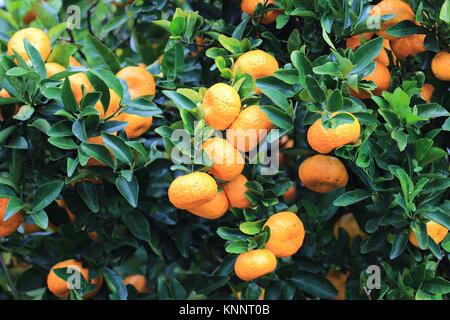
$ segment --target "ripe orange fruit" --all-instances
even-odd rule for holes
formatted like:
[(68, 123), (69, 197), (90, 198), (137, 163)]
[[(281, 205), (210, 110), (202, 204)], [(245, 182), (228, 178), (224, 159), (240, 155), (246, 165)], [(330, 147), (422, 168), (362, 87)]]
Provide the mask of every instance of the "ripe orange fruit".
[[(105, 145), (103, 139), (103, 138), (100, 134), (100, 136), (88, 138), (88, 143), (93, 144)], [(91, 158), (87, 161), (86, 166), (107, 166), (107, 165), (93, 158)], [(113, 152), (109, 149), (108, 149), (110, 152), (112, 157), (114, 158), (114, 156)]]
[[(261, 291), (261, 293), (258, 299), (259, 300), (264, 300), (265, 290), (264, 288), (259, 287)], [(241, 300), (241, 293), (240, 291), (236, 293), (237, 299), (240, 300)]]
[(194, 207), (188, 208), (186, 210), (198, 216), (208, 219), (217, 219), (223, 216), (227, 211), (229, 207), (229, 202), (225, 192), (221, 191), (222, 192), (217, 193), (215, 197), (211, 200), (203, 204)]
[[(0, 90), (0, 97), (5, 98), (9, 98), (11, 97), (9, 93), (8, 93), (4, 88)], [(20, 109), (19, 105), (17, 104), (16, 103), (16, 108), (14, 114), (14, 115), (18, 113)], [(4, 118), (1, 109), (2, 106), (0, 106), (0, 120), (4, 120)]]
[(435, 75), (435, 77), (441, 80), (446, 81), (450, 81), (450, 53), (443, 50), (436, 54), (432, 60), (431, 66), (433, 74)]
[(89, 80), (86, 75), (82, 72), (80, 72), (69, 76), (69, 80), (71, 85), (71, 88), (74, 94), (76, 100), (79, 104), (83, 97), (83, 93), (82, 89), (83, 85), (86, 93), (92, 92), (93, 88)]
[(45, 32), (39, 29), (35, 28), (26, 28), (20, 30), (13, 34), (8, 43), (8, 55), (12, 55), (14, 54), (13, 50), (17, 52), (25, 61), (25, 62), (29, 60), (28, 54), (26, 52), (24, 43), (24, 39), (27, 39), (38, 51), (45, 62), (50, 54), (51, 50), (51, 43), (49, 38)]
[[(286, 134), (285, 136), (283, 136), (279, 142), (280, 151), (282, 150), (289, 149), (294, 147), (294, 140), (289, 138)], [(284, 154), (280, 152), (279, 157), (279, 164), (283, 165), (286, 164), (289, 159), (289, 155), (288, 154)]]
[(61, 72), (65, 71), (65, 68), (59, 64), (54, 62), (49, 62), (51, 63), (46, 63), (45, 65), (47, 72), (47, 78), (49, 78), (54, 75)]
[[(254, 15), (254, 12), (256, 7), (260, 2), (263, 6), (265, 2), (265, 0), (242, 0), (241, 4), (241, 8), (242, 12), (246, 13), (252, 16)], [(263, 18), (261, 22), (264, 24), (270, 24), (275, 22), (277, 17), (281, 12), (283, 10), (271, 10), (266, 13), (265, 13)], [(275, 4), (274, 0), (270, 0), (266, 2), (268, 3), (266, 4)]]
[(238, 257), (235, 262), (234, 269), (236, 274), (241, 280), (245, 281), (249, 281), (257, 278), (272, 272), (275, 270), (277, 263), (276, 257), (272, 252), (266, 249), (257, 249), (250, 251), (241, 253)]
[[(386, 66), (379, 62), (375, 60), (375, 68), (373, 72), (362, 79), (363, 80), (376, 82), (375, 83), (377, 87), (373, 90), (372, 94), (378, 96), (382, 95), (382, 92), (388, 90), (390, 85), (391, 79), (390, 71)], [(369, 99), (371, 96), (371, 94), (361, 89), (357, 92), (350, 88), (349, 87), (349, 91), (352, 96), (361, 99)]]
[(137, 274), (133, 274), (135, 275), (130, 275), (126, 277), (125, 276), (124, 283), (126, 285), (131, 285), (135, 287), (138, 293), (149, 293), (152, 291), (147, 288), (147, 283), (146, 279), (143, 275)]
[(133, 66), (129, 66), (120, 70), (116, 75), (116, 77), (124, 80), (127, 84), (131, 99), (136, 99), (134, 98), (155, 94), (155, 82), (153, 77), (147, 70), (140, 67)]
[(284, 200), (287, 201), (295, 201), (296, 197), (296, 191), (295, 184), (293, 184), (286, 192), (283, 196)]
[[(23, 20), (24, 24), (29, 24), (36, 19), (37, 16), (35, 11), (32, 9), (30, 9), (27, 14), (23, 17)], [(42, 4), (41, 0), (40, 2), (39, 0), (39, 4)], [(46, 3), (49, 0), (45, 0)]]
[(386, 21), (382, 22), (380, 30), (376, 32), (378, 36), (383, 36), (384, 38), (389, 40), (393, 40), (397, 38), (386, 33), (386, 29), (396, 24), (401, 21), (406, 20), (414, 21), (415, 17), (414, 13), (411, 8), (408, 4), (400, 0), (383, 0), (373, 7), (370, 13), (371, 16), (378, 17), (385, 15), (392, 14), (396, 15), (394, 17)]
[(332, 269), (329, 269), (326, 275), (326, 279), (327, 279), (335, 286), (338, 291), (338, 295), (334, 298), (331, 300), (344, 300), (345, 298), (345, 289), (347, 278), (348, 278), (350, 274), (348, 271), (345, 273), (341, 271)]
[(39, 232), (41, 232), (46, 231), (35, 224), (22, 223), (22, 226), (26, 234), (31, 234)]
[(434, 90), (434, 86), (433, 86), (429, 84), (424, 83), (422, 87), (422, 91), (421, 91), (420, 95), (425, 101), (429, 102), (431, 101), (431, 97), (433, 94)]
[(82, 66), (74, 57), (70, 56), (69, 61), (69, 66), (79, 67), (83, 67)]
[(125, 3), (123, 3), (124, 1), (121, 2), (113, 1), (114, 4), (119, 7), (125, 7), (133, 3), (134, 0), (129, 0)]
[[(433, 239), (436, 244), (438, 244), (444, 240), (448, 233), (448, 229), (441, 225), (433, 221), (428, 221), (426, 224), (427, 232), (429, 236)], [(418, 248), (420, 248), (416, 237), (413, 231), (411, 229), (409, 235), (409, 240), (412, 244)]]
[(424, 40), (426, 36), (425, 34), (414, 34), (407, 36), (403, 37), (390, 41), (390, 45), (394, 54), (398, 59), (403, 60), (409, 55), (415, 55), (422, 52), (427, 51), (427, 49), (424, 44)]
[[(116, 77), (123, 79), (127, 84), (131, 99), (149, 95), (155, 95), (155, 82), (153, 76), (146, 70), (144, 64), (144, 68), (129, 66), (119, 71), (116, 75)], [(136, 138), (148, 131), (152, 124), (153, 117), (144, 117), (133, 114), (122, 113), (116, 119), (120, 121), (129, 122), (125, 130), (129, 138), (132, 139)]]
[(215, 198), (218, 190), (216, 181), (209, 175), (203, 172), (195, 172), (181, 176), (180, 176), (173, 180), (168, 190), (169, 201), (176, 207), (180, 209), (186, 209), (195, 207), (207, 203)]
[(334, 229), (334, 234), (336, 239), (340, 238), (339, 237), (339, 228), (343, 228), (348, 233), (350, 240), (352, 244), (353, 240), (356, 236), (360, 236), (363, 240), (367, 238), (367, 234), (362, 231), (359, 226), (353, 214), (354, 213), (346, 213), (339, 218), (335, 224)]
[[(273, 76), (275, 71), (279, 70), (279, 66), (277, 60), (273, 56), (268, 53), (258, 49), (259, 50), (255, 50), (249, 51), (241, 55), (234, 64), (232, 71), (234, 75), (239, 67), (240, 73), (246, 73), (252, 76), (254, 80), (263, 77), (269, 76)], [(255, 91), (256, 95), (262, 93), (256, 86)]]
[(100, 100), (98, 100), (94, 107), (99, 113), (99, 117), (105, 119), (110, 117), (118, 111), (120, 107), (121, 100), (119, 96), (113, 89), (109, 89), (110, 95), (110, 100), (108, 108), (106, 114), (105, 114), (103, 106)]
[(337, 188), (345, 186), (348, 181), (348, 176), (346, 168), (340, 160), (334, 157), (325, 155), (315, 155), (304, 160), (299, 167), (298, 174), (301, 181), (305, 186), (307, 188), (313, 191), (321, 193), (327, 193)]
[(367, 32), (369, 33), (357, 34), (346, 39), (346, 49), (351, 48), (355, 51), (357, 47), (359, 47), (361, 44), (361, 37), (365, 37), (363, 38), (367, 41), (371, 39), (373, 37), (374, 33), (372, 32)]
[(196, 36), (195, 41), (195, 42), (200, 45), (198, 46), (197, 47), (197, 52), (195, 52), (191, 51), (191, 55), (193, 56), (197, 56), (198, 52), (199, 51), (203, 49), (203, 46), (206, 42), (200, 37)]
[[(86, 281), (96, 285), (97, 289), (91, 293), (85, 295), (82, 299), (88, 299), (96, 295), (101, 288), (103, 282), (103, 278), (101, 275), (94, 279), (89, 279), (89, 270), (82, 267), (82, 263), (73, 259), (69, 259), (58, 263), (53, 266), (50, 271), (47, 278), (47, 286), (50, 291), (56, 296), (63, 299), (67, 298), (70, 292), (70, 288), (68, 283), (64, 280), (58, 277), (53, 271), (54, 269), (65, 268), (72, 268), (76, 270), (81, 273)], [(71, 274), (75, 274), (73, 270)]]
[(244, 165), (244, 159), (239, 151), (231, 144), (226, 140), (218, 137), (214, 137), (207, 140), (202, 144), (202, 148), (210, 158), (213, 162), (212, 168), (210, 169), (210, 173), (219, 179), (225, 181), (229, 181), (233, 179), (242, 172)]
[(245, 185), (248, 181), (244, 175), (240, 174), (229, 182), (221, 185), (221, 186), (227, 197), (231, 208), (236, 207), (241, 209), (252, 206), (251, 202), (247, 198), (244, 193), (249, 189)]
[(261, 140), (265, 138), (269, 132), (273, 127), (273, 123), (270, 121), (265, 112), (260, 109), (260, 106), (252, 105), (242, 110), (239, 114), (235, 121), (231, 124), (226, 133), (228, 141), (237, 149), (243, 152), (247, 152), (255, 148)]
[(0, 198), (0, 238), (9, 236), (11, 234), (16, 231), (22, 222), (22, 215), (20, 211), (19, 211), (5, 221), (4, 220), (7, 207), (10, 200), (11, 199), (5, 198)]
[(227, 129), (236, 118), (240, 112), (241, 106), (240, 96), (234, 88), (224, 83), (217, 83), (209, 88), (205, 93), (202, 104), (205, 114), (205, 122), (214, 129), (221, 130)]
[[(312, 149), (318, 152), (325, 154), (343, 145), (355, 142), (359, 137), (361, 130), (359, 120), (350, 113), (346, 112), (346, 113), (351, 115), (354, 119), (354, 123), (345, 123), (340, 125), (334, 129), (332, 128), (327, 129), (323, 126), (321, 118), (317, 119), (310, 127), (307, 132), (307, 140)], [(331, 115), (333, 118), (338, 113), (336, 112)]]
[(268, 241), (264, 246), (273, 253), (277, 257), (288, 257), (296, 253), (300, 248), (302, 246), (305, 235), (305, 230), (302, 222), (295, 213), (287, 211), (288, 212), (280, 212), (270, 216), (264, 225), (263, 228), (267, 226), (270, 228), (270, 237)]

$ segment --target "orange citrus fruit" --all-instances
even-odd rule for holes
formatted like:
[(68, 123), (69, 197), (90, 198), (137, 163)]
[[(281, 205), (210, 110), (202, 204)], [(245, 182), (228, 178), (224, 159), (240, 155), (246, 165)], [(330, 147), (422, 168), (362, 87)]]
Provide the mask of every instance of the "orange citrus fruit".
[[(50, 271), (47, 278), (47, 286), (50, 291), (56, 296), (63, 299), (67, 298), (70, 292), (70, 288), (69, 283), (62, 279), (57, 276), (55, 272), (53, 272), (54, 269), (65, 268), (72, 268), (76, 270), (81, 273), (85, 280), (97, 286), (96, 290), (82, 297), (87, 300), (97, 294), (101, 287), (103, 283), (103, 278), (101, 275), (94, 279), (89, 279), (89, 270), (82, 267), (82, 263), (73, 259), (69, 259), (58, 263), (53, 266)], [(71, 274), (74, 274), (73, 270)]]
[(307, 188), (313, 191), (321, 193), (327, 193), (337, 188), (345, 186), (348, 181), (348, 174), (346, 168), (340, 160), (332, 156), (324, 155), (315, 155), (304, 160), (299, 167), (298, 174), (301, 181), (305, 186)]
[[(391, 77), (389, 69), (382, 63), (375, 61), (375, 68), (373, 72), (361, 79), (363, 80), (375, 82), (376, 86), (372, 93), (373, 95), (380, 96), (382, 92), (388, 90), (391, 82)], [(369, 99), (371, 96), (371, 94), (361, 89), (357, 92), (350, 88), (349, 91), (352, 96), (361, 99)]]
[(133, 3), (134, 0), (127, 0), (127, 1), (125, 4), (124, 1), (120, 2), (116, 1), (113, 1), (114, 4), (119, 7), (125, 7)]
[(240, 112), (241, 106), (240, 96), (234, 88), (224, 83), (217, 83), (210, 87), (205, 93), (202, 104), (205, 114), (205, 122), (214, 129), (221, 130), (227, 129), (236, 118)]
[(420, 95), (425, 101), (430, 102), (434, 91), (434, 86), (433, 86), (429, 84), (424, 83), (421, 89), (422, 89)]
[(127, 84), (131, 99), (133, 99), (144, 96), (151, 95), (155, 95), (155, 82), (153, 77), (146, 69), (139, 67), (133, 66), (129, 66), (120, 70), (116, 75), (116, 77), (124, 80)]
[[(441, 225), (433, 221), (429, 221), (426, 223), (426, 227), (428, 236), (432, 238), (436, 244), (438, 244), (444, 240), (448, 233), (448, 229)], [(419, 245), (416, 237), (413, 231), (411, 229), (409, 235), (409, 240), (412, 244), (418, 248), (419, 248)]]
[(345, 298), (345, 290), (347, 278), (349, 277), (349, 273), (348, 271), (345, 273), (341, 271), (332, 269), (329, 269), (326, 275), (326, 279), (327, 279), (335, 286), (338, 291), (338, 295), (334, 298), (331, 300), (344, 300)]
[(108, 108), (106, 114), (105, 112), (101, 100), (98, 100), (94, 107), (99, 113), (99, 117), (102, 119), (103, 118), (105, 119), (110, 117), (114, 114), (119, 110), (121, 101), (120, 97), (113, 89), (109, 89), (110, 95), (110, 99)]
[(133, 274), (135, 275), (130, 275), (125, 278), (124, 280), (124, 284), (127, 285), (131, 285), (135, 287), (138, 293), (150, 293), (151, 291), (149, 288), (148, 290), (146, 278), (142, 275), (138, 274)]
[(214, 137), (207, 140), (202, 144), (202, 148), (213, 162), (213, 166), (210, 170), (210, 173), (219, 179), (225, 181), (229, 181), (233, 179), (241, 173), (244, 167), (244, 159), (239, 151), (231, 144), (226, 140), (218, 137)]
[[(258, 49), (259, 50), (255, 50), (249, 51), (241, 55), (234, 64), (232, 71), (234, 75), (239, 67), (240, 73), (246, 73), (252, 76), (254, 80), (263, 77), (269, 76), (273, 76), (275, 71), (279, 70), (279, 66), (277, 60), (273, 56), (268, 53)], [(256, 86), (255, 91), (256, 95), (262, 93)]]
[(385, 39), (392, 40), (396, 39), (397, 37), (386, 34), (386, 29), (396, 24), (401, 21), (406, 20), (414, 21), (415, 17), (414, 13), (411, 8), (408, 4), (400, 0), (383, 0), (373, 7), (370, 13), (371, 16), (378, 17), (385, 15), (395, 14), (395, 16), (388, 20), (381, 23), (381, 29), (376, 32), (379, 36), (383, 36)]
[(243, 152), (247, 152), (255, 148), (261, 140), (263, 140), (274, 126), (265, 113), (260, 108), (260, 106), (254, 105), (247, 107), (241, 111), (235, 121), (231, 124), (226, 133), (227, 139), (235, 148)]
[[(256, 7), (260, 2), (263, 6), (265, 2), (265, 0), (242, 0), (241, 4), (241, 8), (242, 12), (246, 13), (252, 16), (254, 15), (254, 12)], [(264, 24), (270, 24), (275, 22), (277, 17), (281, 12), (283, 10), (270, 10), (264, 14), (264, 16), (261, 22)], [(266, 4), (275, 4), (274, 0), (270, 0), (266, 2), (268, 3)]]
[(74, 57), (70, 56), (69, 61), (69, 66), (78, 67), (82, 67), (82, 66)]
[(221, 191), (221, 192), (217, 193), (215, 197), (211, 200), (203, 204), (198, 205), (194, 207), (188, 208), (186, 210), (195, 215), (208, 219), (217, 219), (223, 216), (227, 211), (229, 207), (229, 202), (225, 192)]
[(69, 80), (71, 85), (71, 88), (74, 94), (76, 100), (79, 104), (83, 97), (83, 93), (82, 89), (83, 87), (85, 88), (85, 92), (88, 93), (92, 91), (93, 87), (90, 82), (88, 78), (83, 72), (80, 72), (69, 76)]
[[(289, 149), (290, 149), (294, 147), (294, 140), (289, 138), (286, 134), (285, 136), (283, 136), (279, 142), (280, 151), (282, 150)], [(288, 162), (289, 158), (289, 155), (280, 152), (279, 156), (279, 164), (284, 165)]]
[(251, 251), (240, 253), (235, 262), (234, 269), (236, 274), (241, 280), (245, 281), (249, 281), (257, 278), (272, 272), (276, 269), (277, 261), (275, 255), (270, 251), (266, 249), (256, 249)]
[(373, 37), (374, 33), (372, 32), (367, 32), (369, 33), (358, 34), (350, 37), (346, 39), (346, 48), (352, 48), (354, 52), (358, 46), (359, 47), (361, 45), (361, 41), (362, 37), (367, 41), (371, 39)]
[(25, 62), (29, 60), (28, 54), (26, 52), (24, 43), (24, 39), (27, 39), (36, 49), (40, 54), (43, 60), (46, 61), (51, 51), (51, 43), (49, 38), (45, 32), (39, 29), (35, 28), (26, 28), (20, 30), (13, 34), (8, 43), (8, 55), (13, 55), (15, 50), (25, 61)]
[(53, 62), (48, 62), (50, 63), (46, 63), (45, 65), (47, 72), (47, 78), (49, 78), (54, 75), (61, 72), (65, 71), (65, 68), (61, 65), (57, 63)]
[(394, 54), (398, 59), (403, 60), (410, 55), (415, 55), (422, 52), (427, 51), (427, 49), (424, 44), (424, 40), (426, 36), (425, 34), (413, 34), (408, 36), (402, 37), (394, 40), (390, 40), (390, 45)]
[[(119, 71), (116, 75), (116, 77), (123, 79), (127, 84), (131, 99), (149, 95), (155, 96), (155, 82), (153, 76), (146, 70), (144, 64), (144, 68), (129, 66)], [(133, 114), (121, 113), (117, 118), (117, 120), (127, 122), (129, 122), (125, 129), (127, 136), (131, 139), (137, 138), (149, 130), (152, 124), (153, 116), (145, 117)]]
[(22, 215), (20, 211), (16, 213), (5, 221), (4, 220), (7, 207), (10, 200), (11, 199), (5, 198), (0, 198), (0, 238), (9, 236), (11, 234), (16, 231), (22, 222)]
[(193, 52), (192, 50), (191, 55), (193, 56), (197, 56), (198, 52), (202, 50), (203, 48), (202, 44), (203, 45), (207, 43), (200, 37), (196, 36), (195, 41), (198, 45), (199, 44), (197, 47), (197, 52)]
[(444, 81), (450, 81), (450, 53), (443, 50), (437, 53), (432, 60), (431, 66), (433, 74), (434, 74), (436, 78), (437, 78)]
[(305, 235), (305, 230), (302, 222), (295, 213), (287, 211), (277, 213), (269, 217), (269, 218), (262, 228), (269, 227), (270, 231), (270, 236), (268, 241), (264, 246), (273, 253), (277, 257), (288, 257), (296, 253), (300, 248), (302, 246)]
[(195, 172), (181, 176), (180, 176), (173, 180), (168, 190), (169, 201), (176, 207), (180, 209), (187, 209), (202, 205), (212, 200), (216, 197), (218, 189), (216, 181), (209, 175), (203, 172)]
[[(347, 123), (341, 124), (335, 128), (326, 128), (323, 126), (321, 118), (317, 119), (310, 127), (307, 132), (307, 140), (312, 149), (320, 153), (326, 154), (339, 147), (356, 141), (359, 137), (361, 130), (359, 120), (350, 113), (345, 112), (353, 117), (354, 121), (353, 123)], [(338, 113), (336, 112), (331, 115), (333, 118)]]
[(293, 184), (286, 192), (283, 196), (283, 198), (287, 201), (295, 201), (296, 197), (296, 191), (295, 184)]
[(229, 182), (221, 185), (221, 186), (227, 197), (229, 202), (230, 208), (236, 207), (241, 209), (252, 206), (251, 202), (247, 198), (244, 193), (249, 189), (245, 185), (248, 180), (244, 175), (240, 174)]
[(346, 213), (339, 218), (335, 224), (334, 229), (334, 235), (337, 240), (339, 237), (339, 228), (343, 228), (348, 234), (351, 242), (353, 242), (353, 240), (356, 236), (360, 236), (363, 240), (367, 238), (367, 234), (362, 231), (359, 226), (353, 214), (354, 213)]

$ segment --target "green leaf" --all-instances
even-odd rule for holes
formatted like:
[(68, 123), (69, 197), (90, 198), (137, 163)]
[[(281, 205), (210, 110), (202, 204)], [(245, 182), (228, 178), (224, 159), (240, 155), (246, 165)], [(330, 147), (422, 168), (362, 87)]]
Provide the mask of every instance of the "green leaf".
[(322, 102), (326, 100), (326, 97), (318, 82), (315, 78), (310, 75), (306, 75), (305, 82), (306, 88), (312, 98), (317, 102)]
[(31, 213), (31, 217), (34, 223), (39, 227), (43, 229), (46, 229), (48, 226), (48, 217), (45, 211), (41, 210), (39, 211), (35, 211), (32, 215)]
[(359, 47), (355, 52), (353, 58), (353, 63), (355, 67), (352, 72), (355, 73), (359, 73), (371, 63), (378, 55), (383, 46), (383, 37), (378, 37), (368, 41)]
[(265, 220), (258, 220), (260, 221), (245, 222), (241, 224), (240, 224), (239, 228), (241, 231), (242, 232), (246, 234), (253, 235), (260, 233), (265, 222)]
[(447, 280), (441, 277), (436, 277), (436, 278), (425, 281), (422, 285), (422, 289), (430, 293), (435, 294), (446, 294), (450, 293), (450, 281)]
[(293, 128), (293, 122), (291, 117), (281, 110), (275, 107), (265, 105), (260, 107), (260, 110), (264, 112), (272, 123), (278, 127), (285, 130), (289, 130)]
[(151, 237), (150, 236), (150, 228), (148, 220), (146, 219), (144, 215), (136, 211), (127, 212), (122, 214), (122, 219), (127, 227), (134, 237), (149, 242)]
[(299, 271), (294, 275), (296, 276), (289, 279), (298, 289), (314, 296), (324, 299), (330, 299), (336, 297), (338, 294), (338, 290), (326, 279), (319, 275), (312, 273), (303, 271)]
[(185, 29), (185, 18), (181, 16), (177, 16), (179, 17), (175, 17), (171, 22), (169, 26), (169, 32), (170, 32), (172, 36), (181, 36), (183, 33)]
[(189, 99), (184, 95), (175, 91), (163, 90), (163, 94), (169, 98), (180, 110), (183, 109), (191, 110), (197, 107), (197, 104), (193, 101)]
[(409, 233), (406, 229), (404, 231), (398, 234), (395, 239), (391, 249), (390, 258), (392, 260), (396, 258), (402, 254), (408, 242), (408, 237)]
[(128, 292), (122, 278), (114, 271), (106, 267), (103, 270), (102, 274), (108, 287), (111, 291), (112, 292), (118, 294), (120, 300), (127, 300), (128, 294)]
[(33, 209), (33, 213), (41, 211), (53, 202), (57, 198), (61, 191), (64, 186), (64, 182), (59, 180), (55, 180), (57, 181), (52, 181), (44, 184), (38, 187), (34, 196)]
[(68, 150), (77, 149), (77, 146), (73, 139), (68, 137), (50, 137), (48, 140), (49, 143), (61, 149)]
[(116, 179), (116, 185), (120, 193), (121, 193), (131, 206), (136, 207), (137, 207), (138, 200), (139, 186), (138, 181), (134, 175), (129, 183), (124, 177), (120, 176)]
[(355, 189), (357, 190), (349, 191), (347, 192), (338, 197), (333, 203), (334, 206), (347, 206), (361, 201), (370, 197), (370, 193), (368, 191), (361, 189)]
[(75, 188), (78, 193), (83, 201), (88, 207), (91, 211), (95, 212), (95, 213), (99, 211), (99, 204), (98, 199), (97, 190), (94, 184), (90, 182), (86, 181), (83, 181), (76, 183)]
[(80, 146), (82, 151), (91, 157), (111, 167), (115, 167), (113, 159), (108, 149), (102, 145), (94, 144), (90, 144), (82, 143)]
[(393, 25), (386, 29), (386, 34), (397, 37), (402, 37), (414, 34), (424, 33), (427, 31), (424, 27), (416, 25), (413, 21), (407, 20), (403, 20), (394, 25)]
[(45, 79), (47, 74), (45, 64), (38, 50), (26, 39), (23, 39), (26, 52), (32, 63), (34, 71), (38, 73), (40, 75), (41, 79)]
[(117, 158), (121, 161), (128, 164), (129, 165), (131, 165), (133, 161), (133, 156), (132, 152), (130, 148), (125, 142), (123, 139), (117, 136), (105, 133), (102, 133), (103, 140), (105, 144), (106, 147), (110, 149)]
[(84, 52), (86, 55), (88, 65), (93, 66), (100, 69), (106, 69), (110, 71), (115, 75), (121, 68), (120, 64), (116, 56), (110, 49), (97, 39), (91, 35), (87, 34), (84, 40)]
[(78, 109), (78, 104), (76, 100), (75, 96), (71, 88), (70, 80), (68, 76), (64, 81), (63, 84), (62, 88), (61, 97), (63, 103), (66, 109), (72, 113), (75, 113)]
[(46, 29), (50, 29), (55, 26), (59, 23), (58, 16), (48, 4), (40, 2), (42, 3), (38, 4), (36, 1), (31, 3), (33, 9), (36, 14), (38, 19), (43, 23)]

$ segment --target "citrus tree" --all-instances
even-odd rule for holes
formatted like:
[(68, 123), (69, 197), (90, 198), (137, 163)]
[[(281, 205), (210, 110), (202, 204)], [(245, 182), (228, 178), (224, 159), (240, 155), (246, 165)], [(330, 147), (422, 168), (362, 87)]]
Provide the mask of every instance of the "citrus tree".
[(392, 299), (443, 300), (450, 294), (450, 241), (449, 162), (450, 0), (237, 0), (33, 1), (5, 0), (0, 12), (0, 299), (280, 299), (287, 300), (344, 299), (361, 300)]

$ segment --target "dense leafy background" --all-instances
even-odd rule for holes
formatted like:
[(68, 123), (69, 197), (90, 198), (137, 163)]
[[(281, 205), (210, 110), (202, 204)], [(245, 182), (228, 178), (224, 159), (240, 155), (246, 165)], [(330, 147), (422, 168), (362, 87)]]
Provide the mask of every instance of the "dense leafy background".
[[(266, 289), (265, 299), (333, 298), (337, 290), (323, 277), (330, 267), (351, 271), (346, 291), (347, 299), (369, 299), (365, 289), (368, 265), (379, 265), (382, 270), (382, 289), (370, 292), (371, 299), (443, 299), (450, 292), (449, 269), (450, 235), (438, 246), (424, 232), (424, 222), (430, 219), (450, 228), (448, 141), (450, 128), (448, 84), (435, 78), (431, 72), (430, 62), (435, 53), (448, 47), (450, 1), (408, 1), (416, 13), (416, 20), (426, 19), (428, 51), (409, 58), (399, 65), (390, 65), (392, 86), (382, 97), (361, 101), (350, 96), (347, 87), (371, 87), (358, 81), (374, 67), (372, 61), (382, 48), (380, 38), (369, 41), (355, 52), (345, 51), (345, 38), (366, 31), (365, 27), (370, 5), (378, 1), (314, 0), (274, 0), (284, 11), (273, 25), (263, 25), (240, 11), (240, 1), (137, 1), (124, 9), (105, 1), (71, 1), (51, 0), (40, 6), (34, 3), (38, 18), (30, 24), (46, 30), (52, 39), (53, 55), (49, 58), (67, 67), (69, 55), (74, 55), (81, 63), (96, 91), (86, 97), (78, 111), (66, 78), (70, 70), (53, 79), (46, 79), (41, 58), (29, 49), (34, 68), (20, 62), (18, 67), (5, 53), (7, 41), (15, 30), (25, 27), (22, 18), (33, 6), (27, 1), (5, 0), (6, 8), (0, 9), (0, 83), (16, 98), (0, 100), (3, 109), (12, 113), (16, 101), (22, 106), (19, 114), (0, 124), (0, 196), (11, 198), (7, 216), (22, 208), (27, 220), (46, 228), (47, 232), (30, 235), (19, 232), (0, 240), (0, 246), (6, 265), (14, 258), (29, 265), (8, 268), (16, 290), (11, 290), (5, 270), (0, 271), (0, 299), (54, 299), (45, 282), (50, 267), (59, 261), (71, 258), (83, 258), (93, 274), (103, 273), (106, 283), (95, 299), (232, 299), (233, 292), (243, 291), (243, 297), (250, 299), (260, 296), (258, 286)], [(198, 115), (196, 107), (206, 89), (214, 83), (230, 81), (238, 90), (244, 104), (259, 103), (283, 135), (288, 134), (295, 142), (294, 147), (285, 151), (289, 161), (274, 176), (260, 176), (261, 165), (247, 166), (244, 173), (250, 179), (248, 196), (257, 207), (229, 212), (217, 221), (209, 221), (175, 209), (167, 200), (167, 189), (174, 177), (191, 168), (174, 167), (168, 153), (177, 145), (169, 137), (174, 128), (184, 128), (191, 133), (201, 128), (192, 126)], [(349, 184), (324, 196), (301, 187), (297, 174), (298, 164), (313, 152), (306, 141), (306, 129), (318, 116), (315, 111), (350, 111), (359, 119), (364, 130), (358, 143), (337, 149), (334, 154), (343, 159), (350, 176)], [(266, 238), (254, 223), (286, 208), (299, 213), (307, 231), (304, 245), (295, 256), (279, 260), (276, 272), (249, 283), (242, 282), (233, 274), (235, 255), (248, 247), (262, 246)], [(99, 120), (91, 108), (98, 99), (109, 99), (108, 86), (120, 94), (125, 112), (154, 116), (153, 128), (139, 139), (129, 142), (122, 129), (117, 136), (109, 134), (124, 127), (124, 123)], [(272, 53), (281, 65), (275, 76), (258, 79), (263, 96), (252, 96), (251, 79), (245, 76), (232, 77), (231, 66), (239, 54), (255, 48)], [(153, 102), (145, 99), (130, 100), (125, 86), (113, 76), (122, 67), (143, 62), (155, 77), (157, 89)], [(350, 245), (343, 229), (338, 241), (332, 236), (334, 222), (345, 212), (354, 212), (359, 224), (371, 236), (365, 240), (358, 238)], [(133, 288), (124, 286), (121, 278), (134, 273), (146, 274), (152, 294), (138, 295)], [(67, 31), (67, 7), (80, 6), (81, 28)], [(427, 103), (418, 95), (425, 80), (436, 88), (431, 103)], [(86, 139), (100, 133), (115, 156), (114, 160), (105, 148), (90, 145)], [(62, 197), (76, 217), (73, 225), (53, 200)], [(410, 227), (417, 232), (425, 250), (416, 249), (406, 240)], [(297, 185), (296, 203), (285, 202), (282, 197), (293, 181)], [(88, 157), (94, 157), (110, 165), (104, 168), (83, 169)], [(79, 182), (74, 187), (69, 184), (85, 177), (103, 177), (104, 183)], [(392, 31), (405, 36), (411, 29), (399, 27)], [(57, 233), (48, 228), (48, 221), (60, 227)], [(95, 242), (87, 234), (93, 230), (99, 234)], [(195, 42), (197, 35), (206, 42), (202, 46)], [(343, 115), (337, 123), (349, 120)]]

